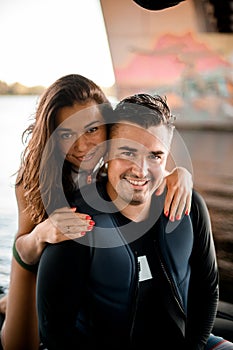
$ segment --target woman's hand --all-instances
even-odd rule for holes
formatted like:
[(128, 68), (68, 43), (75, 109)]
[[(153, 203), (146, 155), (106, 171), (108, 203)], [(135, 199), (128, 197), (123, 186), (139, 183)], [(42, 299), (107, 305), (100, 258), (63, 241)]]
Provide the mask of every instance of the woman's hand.
[(37, 225), (28, 233), (19, 233), (16, 242), (16, 248), (18, 253), (23, 261), (27, 264), (36, 264), (40, 258), (41, 254), (48, 243), (53, 244), (72, 239), (76, 239), (84, 236), (87, 231), (91, 231), (95, 223), (94, 222), (89, 215), (85, 214), (76, 213), (76, 208), (65, 207), (56, 210), (45, 220)]
[(181, 219), (183, 212), (187, 215), (189, 214), (191, 206), (192, 190), (193, 186), (193, 182), (191, 173), (186, 169), (182, 167), (177, 167), (165, 177), (163, 183), (159, 187), (155, 193), (158, 196), (162, 194), (167, 185), (167, 192), (165, 200), (164, 209), (164, 214), (172, 221)]
[[(51, 214), (49, 218), (42, 223), (44, 227), (43, 228), (45, 235), (42, 239), (48, 243), (56, 243), (67, 240), (79, 238), (85, 235), (87, 231), (92, 231), (94, 224), (94, 222), (89, 215), (85, 214), (76, 213), (76, 208), (71, 208), (65, 207), (56, 210)], [(50, 230), (47, 229), (50, 228)]]

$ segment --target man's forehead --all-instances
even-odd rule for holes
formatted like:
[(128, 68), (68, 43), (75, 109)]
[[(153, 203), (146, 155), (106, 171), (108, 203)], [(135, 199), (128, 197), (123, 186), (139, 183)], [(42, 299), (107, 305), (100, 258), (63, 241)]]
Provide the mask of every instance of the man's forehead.
[(137, 142), (144, 143), (144, 141), (146, 141), (150, 140), (151, 142), (158, 141), (168, 142), (170, 138), (170, 134), (168, 129), (167, 126), (163, 125), (152, 126), (148, 128), (147, 129), (139, 125), (131, 123), (126, 122), (122, 122), (118, 124), (117, 125), (114, 131), (111, 136), (111, 139), (124, 138), (133, 141), (133, 140)]
[(147, 150), (147, 152), (155, 152), (155, 151), (168, 149), (170, 144), (169, 140), (170, 140), (169, 134), (166, 127), (164, 125), (149, 127), (151, 128), (146, 129), (140, 126), (133, 124), (126, 123), (122, 123), (117, 126), (110, 140), (110, 145), (111, 149), (131, 149), (137, 151)]

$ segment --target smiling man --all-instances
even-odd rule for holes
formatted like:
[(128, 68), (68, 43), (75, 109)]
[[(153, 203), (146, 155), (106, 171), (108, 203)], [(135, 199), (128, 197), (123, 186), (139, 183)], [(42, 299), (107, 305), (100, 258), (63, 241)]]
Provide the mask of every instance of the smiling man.
[[(154, 116), (150, 109), (142, 105), (137, 105), (129, 104), (129, 115), (127, 116), (126, 108), (123, 109), (124, 116), (120, 115), (119, 106), (116, 111), (116, 122), (111, 127), (110, 136), (111, 140), (109, 149), (108, 174), (107, 190), (108, 194), (122, 214), (135, 221), (140, 221), (147, 216), (151, 201), (152, 194), (162, 182), (166, 172), (165, 169), (171, 143), (173, 132), (173, 127), (169, 120), (169, 114), (167, 115), (168, 120), (165, 119), (165, 105), (162, 99), (157, 98), (157, 109), (164, 107), (164, 113), (158, 119), (158, 110)], [(128, 102), (124, 102), (126, 107)]]
[(131, 350), (148, 348), (169, 350), (175, 348), (182, 350), (232, 349), (232, 344), (211, 334), (216, 314), (218, 298), (218, 271), (209, 215), (205, 203), (199, 194), (193, 191), (191, 213), (182, 217), (178, 225), (168, 232), (167, 227), (169, 220), (163, 213), (163, 197), (153, 196), (154, 191), (162, 181), (173, 134), (172, 116), (165, 100), (159, 96), (140, 94), (125, 99), (116, 106), (114, 113), (115, 119), (110, 128), (110, 144), (108, 162), (108, 175), (105, 181), (91, 185), (74, 196), (73, 204), (79, 211), (91, 213), (95, 226), (92, 232), (75, 241), (68, 241), (46, 247), (40, 260), (37, 285), (37, 301), (40, 335), (43, 343), (50, 350), (81, 349), (112, 349), (127, 348)]

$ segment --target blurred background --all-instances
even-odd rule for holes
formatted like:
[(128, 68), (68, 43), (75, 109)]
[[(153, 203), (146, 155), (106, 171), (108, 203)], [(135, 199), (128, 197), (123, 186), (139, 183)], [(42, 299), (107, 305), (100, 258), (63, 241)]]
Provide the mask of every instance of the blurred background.
[[(2, 126), (0, 133), (1, 159), (2, 170), (0, 174), (0, 292), (5, 293), (8, 288), (12, 242), (17, 229), (17, 211), (14, 194), (14, 174), (18, 167), (22, 148), (21, 135), (34, 113), (38, 97), (44, 89), (62, 75), (73, 73), (83, 74), (100, 85), (113, 103), (130, 94), (141, 92), (157, 93), (165, 95), (176, 119), (178, 144), (175, 157), (178, 165), (186, 166), (192, 173), (194, 181), (194, 187), (202, 193), (210, 211), (220, 273), (220, 296), (223, 301), (233, 302), (233, 136), (233, 0), (184, 0), (179, 2), (158, 0), (144, 0), (145, 7), (139, 5), (144, 1), (124, 0), (68, 0), (64, 1), (46, 0), (0, 0), (0, 9), (1, 53), (0, 58), (0, 115)], [(160, 9), (147, 9), (154, 4), (161, 5)], [(191, 160), (187, 162), (187, 153)]]
[[(168, 102), (177, 119), (176, 123), (177, 129), (189, 152), (191, 158), (194, 187), (201, 192), (207, 203), (210, 212), (215, 240), (220, 273), (220, 297), (226, 301), (233, 302), (233, 158), (232, 154), (233, 144), (233, 11), (233, 1), (228, 1), (187, 0), (161, 10), (151, 11), (138, 5), (140, 1), (135, 2), (122, 0), (101, 0), (102, 7), (112, 58), (116, 82), (111, 93), (119, 99), (127, 95), (138, 92), (158, 93), (167, 96)], [(158, 3), (154, 1), (141, 1), (146, 7)], [(188, 167), (181, 156), (180, 163)], [(159, 1), (162, 6), (166, 6), (165, 1)], [(177, 151), (181, 152), (182, 144)]]

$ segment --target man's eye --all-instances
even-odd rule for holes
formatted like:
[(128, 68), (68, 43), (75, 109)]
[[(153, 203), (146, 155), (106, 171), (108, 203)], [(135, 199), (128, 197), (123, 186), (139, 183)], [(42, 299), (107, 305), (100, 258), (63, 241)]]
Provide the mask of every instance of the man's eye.
[(126, 157), (133, 157), (134, 155), (134, 153), (130, 151), (124, 151), (126, 152), (122, 152), (122, 155)]
[(97, 131), (98, 129), (98, 127), (93, 127), (89, 129), (85, 132), (89, 133), (93, 133)]
[(156, 160), (158, 161), (159, 160), (161, 159), (161, 156), (153, 154), (152, 153), (149, 157), (149, 159), (157, 161)]

